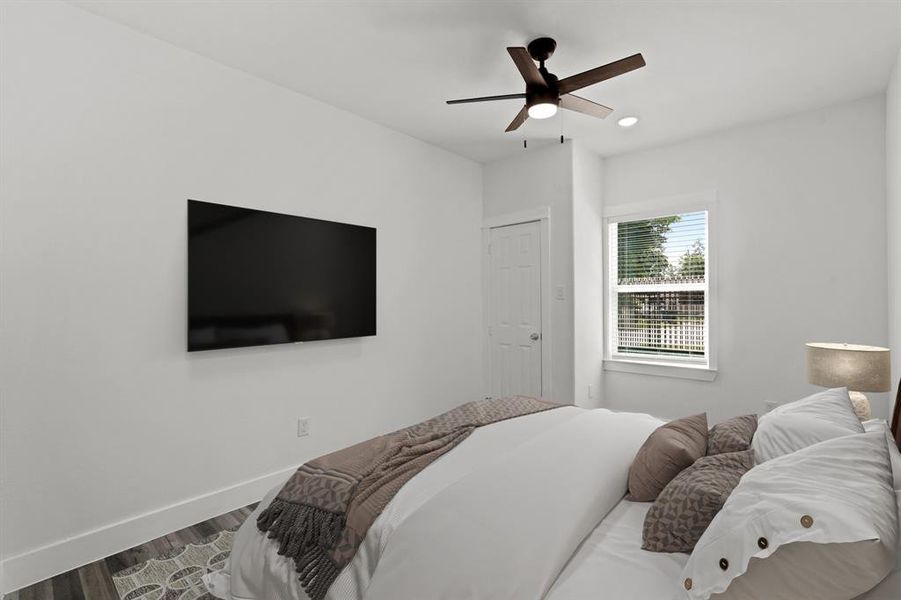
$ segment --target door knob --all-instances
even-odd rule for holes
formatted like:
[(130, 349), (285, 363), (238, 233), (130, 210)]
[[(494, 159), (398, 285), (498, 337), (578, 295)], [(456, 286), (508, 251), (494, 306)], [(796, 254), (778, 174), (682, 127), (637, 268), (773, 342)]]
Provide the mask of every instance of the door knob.
[(536, 341), (540, 339), (540, 334), (536, 332), (534, 332), (529, 336), (531, 341)]

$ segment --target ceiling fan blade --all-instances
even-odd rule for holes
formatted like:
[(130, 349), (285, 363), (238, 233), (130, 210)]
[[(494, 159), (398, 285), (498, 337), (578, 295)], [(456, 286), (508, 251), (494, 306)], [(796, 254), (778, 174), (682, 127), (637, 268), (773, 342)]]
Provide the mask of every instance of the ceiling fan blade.
[(568, 94), (560, 96), (560, 106), (566, 109), (582, 113), (597, 118), (603, 119), (613, 112), (612, 108), (602, 105), (576, 95)]
[(640, 53), (593, 69), (563, 79), (558, 82), (560, 94), (566, 94), (577, 90), (626, 73), (645, 66), (645, 61)]
[(528, 106), (523, 106), (523, 107), (512, 121), (505, 130), (505, 132), (513, 131), (519, 128), (528, 118)]
[(547, 86), (547, 84), (530, 55), (528, 51), (525, 47), (508, 47), (507, 50), (517, 67), (527, 85), (534, 85)]
[(458, 104), (500, 100), (517, 99), (524, 99), (527, 95), (524, 93), (518, 93), (512, 94), (490, 96), (451, 100), (446, 101), (447, 104)]

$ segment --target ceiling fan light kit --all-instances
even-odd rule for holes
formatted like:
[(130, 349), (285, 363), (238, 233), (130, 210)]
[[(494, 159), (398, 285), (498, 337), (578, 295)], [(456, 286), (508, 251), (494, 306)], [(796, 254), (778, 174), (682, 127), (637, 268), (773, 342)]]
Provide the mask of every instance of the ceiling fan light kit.
[(528, 116), (534, 119), (545, 119), (554, 116), (557, 112), (558, 107), (557, 103), (545, 102), (536, 103), (528, 108)]
[(530, 117), (536, 119), (548, 118), (555, 115), (559, 107), (603, 119), (611, 113), (613, 109), (573, 94), (572, 92), (642, 67), (646, 64), (640, 53), (560, 80), (546, 69), (544, 62), (552, 56), (556, 48), (556, 41), (548, 37), (541, 37), (530, 42), (527, 47), (508, 47), (507, 50), (526, 84), (526, 93), (481, 97), (447, 101), (448, 104), (455, 104), (514, 99), (524, 99), (526, 103), (504, 131), (509, 132), (517, 129)]
[(536, 88), (530, 93), (527, 92), (527, 99), (526, 103), (528, 116), (535, 119), (543, 119), (551, 117), (557, 113), (559, 101), (558, 95), (550, 89), (544, 88)]

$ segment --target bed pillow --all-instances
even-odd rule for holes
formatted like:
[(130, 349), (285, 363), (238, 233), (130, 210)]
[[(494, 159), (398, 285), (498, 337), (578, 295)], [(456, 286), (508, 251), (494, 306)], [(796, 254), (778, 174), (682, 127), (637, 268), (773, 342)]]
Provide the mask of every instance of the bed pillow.
[(653, 501), (670, 481), (684, 469), (706, 453), (708, 431), (706, 413), (682, 418), (662, 425), (651, 434), (639, 450), (630, 468), (628, 480), (629, 499), (635, 501)]
[(683, 571), (682, 582), (687, 597), (693, 600), (752, 600), (848, 600), (876, 586), (894, 567), (898, 531), (898, 517), (888, 452), (883, 433), (871, 432), (828, 440), (757, 465), (747, 472), (697, 544)]
[(864, 431), (860, 421), (855, 414), (846, 388), (836, 388), (823, 391), (794, 402), (782, 405), (761, 416), (751, 446), (755, 453), (755, 460), (759, 463), (793, 452), (822, 441)]
[(893, 473), (893, 486), (896, 492), (901, 491), (901, 453), (888, 424), (884, 419), (872, 419), (861, 423), (866, 432), (881, 432), (885, 435)]
[(723, 453), (739, 452), (749, 449), (758, 424), (757, 415), (752, 414), (732, 418), (715, 425), (710, 429), (708, 436), (707, 455), (710, 456)]
[(646, 514), (643, 530), (643, 549), (658, 552), (691, 552), (702, 535), (745, 473), (753, 467), (753, 451), (746, 450), (702, 457), (675, 477), (662, 491)]

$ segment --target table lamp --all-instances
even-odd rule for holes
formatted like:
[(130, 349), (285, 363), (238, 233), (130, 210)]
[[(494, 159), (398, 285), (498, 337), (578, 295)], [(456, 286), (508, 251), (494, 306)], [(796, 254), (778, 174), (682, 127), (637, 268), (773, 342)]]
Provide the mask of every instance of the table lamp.
[(871, 418), (870, 404), (864, 392), (887, 392), (891, 390), (890, 371), (890, 352), (888, 348), (840, 343), (807, 343), (807, 381), (812, 384), (828, 388), (843, 387), (848, 388), (855, 414), (863, 421)]

